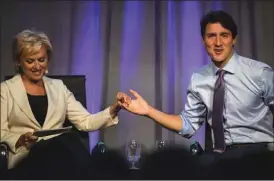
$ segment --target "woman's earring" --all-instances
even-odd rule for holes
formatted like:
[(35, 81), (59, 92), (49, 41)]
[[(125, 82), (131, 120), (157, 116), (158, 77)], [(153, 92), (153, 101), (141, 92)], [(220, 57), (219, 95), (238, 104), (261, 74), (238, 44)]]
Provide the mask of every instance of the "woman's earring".
[(48, 74), (48, 69), (46, 69), (45, 72), (45, 74)]
[(17, 63), (15, 65), (16, 72), (22, 73), (21, 72), (21, 70), (20, 65), (21, 64)]

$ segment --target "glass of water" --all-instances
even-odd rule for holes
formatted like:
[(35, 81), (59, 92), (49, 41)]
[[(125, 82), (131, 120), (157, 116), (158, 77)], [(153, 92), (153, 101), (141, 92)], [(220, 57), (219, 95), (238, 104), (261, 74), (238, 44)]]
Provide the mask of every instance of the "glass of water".
[(128, 141), (126, 145), (126, 153), (127, 159), (131, 165), (129, 169), (135, 170), (138, 169), (140, 169), (136, 167), (136, 163), (140, 160), (141, 154), (141, 146), (139, 142), (135, 140), (130, 140), (132, 141)]

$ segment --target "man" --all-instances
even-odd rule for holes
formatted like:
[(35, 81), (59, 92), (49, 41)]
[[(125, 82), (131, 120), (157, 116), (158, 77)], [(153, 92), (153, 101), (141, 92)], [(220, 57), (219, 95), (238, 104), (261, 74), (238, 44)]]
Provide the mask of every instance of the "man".
[[(259, 153), (266, 151), (268, 143), (273, 143), (273, 115), (270, 108), (274, 103), (274, 87), (273, 89), (274, 74), (273, 70), (267, 64), (238, 55), (233, 48), (236, 42), (237, 32), (237, 26), (230, 15), (222, 11), (212, 11), (205, 15), (200, 22), (201, 29), (201, 33), (206, 50), (212, 61), (211, 63), (192, 75), (190, 84), (187, 93), (187, 99), (184, 110), (178, 115), (173, 115), (167, 114), (156, 109), (149, 105), (137, 92), (130, 90), (134, 97), (129, 106), (123, 106), (129, 111), (136, 114), (147, 116), (166, 128), (173, 130), (186, 137), (191, 137), (197, 131), (204, 121), (208, 121), (212, 131), (213, 149), (214, 155), (229, 155), (233, 157), (240, 157), (246, 154)], [(216, 154), (218, 153), (229, 153), (227, 154)]]

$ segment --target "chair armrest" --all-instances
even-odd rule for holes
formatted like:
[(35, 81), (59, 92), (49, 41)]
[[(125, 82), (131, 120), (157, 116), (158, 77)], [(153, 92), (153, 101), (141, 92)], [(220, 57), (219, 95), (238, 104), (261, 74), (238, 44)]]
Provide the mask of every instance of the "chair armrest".
[(0, 142), (0, 169), (1, 171), (9, 169), (8, 168), (8, 161), (9, 149), (10, 149), (8, 144), (4, 142)]

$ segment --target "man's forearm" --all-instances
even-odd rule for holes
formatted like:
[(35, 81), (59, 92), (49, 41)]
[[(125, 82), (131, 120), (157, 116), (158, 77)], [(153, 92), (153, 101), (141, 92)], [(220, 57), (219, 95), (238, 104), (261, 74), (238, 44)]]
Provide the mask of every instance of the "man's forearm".
[(182, 121), (180, 116), (178, 115), (173, 115), (167, 114), (156, 109), (150, 106), (149, 105), (148, 117), (154, 120), (154, 121), (167, 128), (178, 132), (182, 130)]

